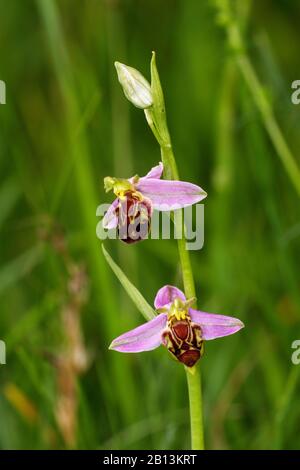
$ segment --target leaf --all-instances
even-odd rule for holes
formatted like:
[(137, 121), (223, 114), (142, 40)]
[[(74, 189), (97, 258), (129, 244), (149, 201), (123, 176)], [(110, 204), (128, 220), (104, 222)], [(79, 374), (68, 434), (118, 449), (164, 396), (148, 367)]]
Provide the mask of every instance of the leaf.
[(178, 172), (171, 145), (171, 141), (167, 124), (166, 113), (163, 93), (156, 63), (156, 56), (153, 50), (150, 68), (151, 68), (151, 88), (153, 100), (153, 104), (151, 108), (145, 110), (145, 114), (147, 121), (153, 132), (161, 148), (161, 154), (164, 167), (164, 179), (179, 179)]
[(120, 282), (137, 308), (142, 314), (146, 318), (147, 322), (155, 317), (155, 313), (152, 307), (148, 303), (136, 287), (134, 286), (121, 269), (114, 261), (109, 254), (102, 244), (102, 250), (106, 260)]

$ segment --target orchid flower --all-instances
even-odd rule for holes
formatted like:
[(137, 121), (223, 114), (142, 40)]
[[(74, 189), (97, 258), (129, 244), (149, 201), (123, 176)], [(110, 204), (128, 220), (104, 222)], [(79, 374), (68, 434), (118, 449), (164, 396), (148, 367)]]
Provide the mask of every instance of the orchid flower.
[(114, 339), (110, 346), (111, 349), (121, 352), (135, 353), (145, 351), (153, 350), (162, 344), (167, 348), (174, 358), (188, 367), (193, 367), (198, 360), (202, 357), (204, 350), (204, 341), (230, 335), (240, 330), (244, 325), (239, 319), (227, 316), (213, 314), (192, 309), (191, 306), (196, 299), (191, 299), (187, 300), (183, 292), (174, 286), (167, 285), (161, 288), (157, 294), (154, 303), (155, 308), (159, 313), (156, 317), (144, 324)]
[(150, 229), (151, 217), (154, 209), (161, 211), (169, 211), (186, 207), (196, 203), (204, 199), (207, 195), (203, 189), (196, 185), (188, 182), (165, 180), (161, 180), (163, 169), (163, 165), (161, 162), (151, 169), (146, 176), (142, 177), (136, 176), (126, 179), (108, 177), (104, 178), (104, 185), (106, 192), (113, 190), (116, 198), (108, 209), (103, 219), (102, 224), (105, 229), (109, 229), (118, 228), (119, 234), (119, 238), (126, 243), (133, 243), (141, 240), (147, 237)]

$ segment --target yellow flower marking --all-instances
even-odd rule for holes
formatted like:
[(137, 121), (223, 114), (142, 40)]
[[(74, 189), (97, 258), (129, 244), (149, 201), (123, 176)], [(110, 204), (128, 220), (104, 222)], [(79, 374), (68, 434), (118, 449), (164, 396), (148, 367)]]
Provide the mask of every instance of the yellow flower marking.
[(134, 197), (141, 201), (143, 198), (142, 194), (136, 190), (134, 185), (138, 182), (139, 177), (136, 175), (133, 179), (133, 183), (132, 183), (126, 179), (116, 178), (108, 176), (104, 178), (104, 187), (107, 193), (112, 189), (114, 193), (119, 199), (125, 199), (128, 192)]
[(178, 321), (182, 320), (186, 320), (189, 316), (189, 312), (188, 311), (191, 305), (195, 302), (195, 298), (190, 299), (186, 301), (181, 300), (179, 297), (176, 297), (173, 302), (169, 310), (168, 314), (168, 318), (175, 317)]

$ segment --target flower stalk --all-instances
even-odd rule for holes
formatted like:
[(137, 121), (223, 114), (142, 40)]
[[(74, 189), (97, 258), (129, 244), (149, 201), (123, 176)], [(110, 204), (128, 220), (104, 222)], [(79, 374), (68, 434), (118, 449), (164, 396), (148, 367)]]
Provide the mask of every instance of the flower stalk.
[(191, 440), (191, 446), (192, 450), (204, 450), (204, 437), (202, 409), (202, 397), (201, 376), (200, 372), (199, 367), (194, 367), (194, 373), (192, 374), (186, 369), (186, 374), (188, 387), (190, 414)]
[[(136, 70), (123, 64), (116, 63), (119, 80), (126, 96), (132, 103), (144, 110), (146, 119), (154, 135), (160, 146), (162, 161), (142, 177), (136, 175), (128, 179), (109, 177), (104, 178), (105, 191), (113, 191), (116, 198), (107, 210), (102, 222), (105, 229), (117, 228), (120, 235), (120, 230), (126, 226), (124, 241), (131, 243), (143, 240), (139, 233), (133, 233), (126, 227), (136, 223), (140, 227), (146, 222), (146, 234), (148, 233), (153, 209), (164, 211), (171, 211), (175, 229), (184, 287), (184, 292), (173, 286), (167, 285), (158, 290), (154, 302), (156, 315), (143, 297), (103, 248), (103, 252), (112, 269), (140, 311), (146, 319), (145, 323), (115, 338), (109, 348), (122, 353), (136, 353), (153, 350), (162, 345), (166, 348), (173, 358), (185, 366), (189, 396), (191, 435), (191, 449), (196, 450), (204, 450), (204, 442), (200, 370), (196, 365), (204, 354), (204, 341), (231, 335), (243, 328), (244, 324), (237, 318), (200, 311), (193, 308), (196, 300), (194, 278), (189, 253), (186, 248), (185, 226), (182, 233), (182, 216), (181, 209), (197, 203), (206, 197), (206, 192), (198, 186), (191, 183), (180, 181), (167, 124), (163, 94), (153, 52), (151, 63), (151, 84)], [(160, 179), (164, 171), (165, 180)], [(146, 213), (142, 215), (142, 209), (146, 209)]]
[(220, 24), (224, 29), (227, 36), (228, 43), (230, 48), (234, 54), (237, 66), (252, 96), (254, 102), (261, 116), (262, 121), (273, 145), (292, 184), (300, 196), (300, 170), (297, 161), (289, 147), (276, 119), (270, 102), (262, 84), (246, 52), (244, 41), (238, 22), (233, 13), (230, 0), (215, 0), (218, 16), (218, 20)]
[[(153, 105), (151, 109), (144, 110), (147, 121), (160, 146), (162, 160), (166, 178), (174, 180), (179, 180), (179, 175), (170, 137), (167, 124), (163, 93), (156, 64), (155, 52), (153, 52), (151, 63), (151, 85), (153, 100)], [(190, 410), (191, 444), (192, 450), (204, 450), (204, 444), (202, 400), (201, 378), (199, 365), (193, 367), (193, 374), (186, 366), (185, 369), (187, 378)], [(186, 244), (184, 236), (180, 236), (177, 241), (185, 295), (187, 299), (195, 297), (195, 286), (189, 253), (186, 249)], [(175, 230), (180, 225), (176, 222), (180, 216), (179, 212), (175, 210), (174, 217)]]

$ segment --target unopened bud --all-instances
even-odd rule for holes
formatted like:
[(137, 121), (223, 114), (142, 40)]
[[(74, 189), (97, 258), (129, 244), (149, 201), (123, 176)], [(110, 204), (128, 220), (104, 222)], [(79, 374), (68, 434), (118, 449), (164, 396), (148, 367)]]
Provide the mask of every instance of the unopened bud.
[(119, 81), (123, 88), (124, 93), (127, 99), (133, 104), (137, 107), (143, 109), (149, 108), (153, 103), (152, 95), (151, 91), (151, 87), (149, 83), (138, 70), (115, 61), (115, 65), (117, 72)]

